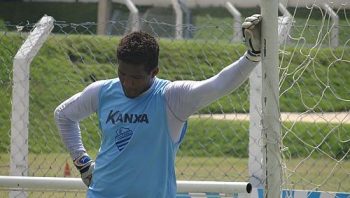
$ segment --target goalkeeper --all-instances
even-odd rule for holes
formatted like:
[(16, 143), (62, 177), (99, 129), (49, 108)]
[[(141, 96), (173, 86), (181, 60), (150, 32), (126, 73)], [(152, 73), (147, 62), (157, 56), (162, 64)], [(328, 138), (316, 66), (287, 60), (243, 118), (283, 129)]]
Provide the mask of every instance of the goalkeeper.
[[(202, 81), (170, 81), (157, 78), (158, 69), (159, 47), (155, 38), (145, 32), (134, 32), (127, 35), (121, 40), (117, 48), (118, 72), (118, 78), (97, 81), (86, 87), (83, 91), (72, 96), (57, 107), (55, 111), (55, 119), (63, 141), (69, 151), (75, 165), (80, 172), (83, 181), (88, 188), (87, 197), (96, 198), (116, 198), (123, 197), (140, 198), (171, 198), (176, 196), (175, 155), (185, 135), (187, 120), (190, 115), (221, 97), (230, 93), (244, 82), (260, 60), (260, 23), (262, 19), (260, 15), (254, 15), (247, 18), (242, 25), (243, 33), (248, 50), (240, 59), (229, 65), (213, 77)], [(101, 143), (99, 151), (95, 160), (91, 159), (83, 145), (79, 125), (79, 121), (94, 113), (97, 113), (101, 134)]]

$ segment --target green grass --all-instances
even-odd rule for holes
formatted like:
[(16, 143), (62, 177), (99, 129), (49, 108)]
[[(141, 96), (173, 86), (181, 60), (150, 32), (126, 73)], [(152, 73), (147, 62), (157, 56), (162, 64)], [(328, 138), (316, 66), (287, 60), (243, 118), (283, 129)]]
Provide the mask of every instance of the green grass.
[[(284, 169), (284, 177), (286, 182), (282, 188), (297, 189), (342, 192), (350, 192), (350, 179), (347, 175), (350, 168), (350, 161), (348, 160), (338, 162), (330, 159), (311, 159), (296, 158), (283, 160), (288, 169)], [(248, 158), (218, 157), (190, 157), (179, 154), (176, 161), (176, 174), (178, 180), (195, 180), (218, 181), (248, 181)], [(50, 154), (31, 154), (29, 158), (29, 176), (52, 176), (63, 177), (65, 164), (67, 161), (71, 169), (71, 177), (79, 177), (79, 173), (74, 167), (68, 156), (69, 155), (52, 153)], [(0, 175), (8, 175), (9, 164), (3, 162), (9, 162), (8, 155), (0, 154), (1, 164)], [(30, 195), (33, 197), (44, 192), (37, 192)], [(59, 197), (59, 192), (52, 195)], [(0, 190), (0, 195), (5, 192)], [(72, 193), (67, 193), (68, 197)]]
[[(188, 156), (205, 157), (209, 156), (214, 157), (230, 156), (235, 157), (244, 158), (248, 157), (248, 134), (249, 122), (217, 120), (207, 119), (190, 119), (188, 131), (184, 142), (180, 147), (181, 151), (181, 155)], [(284, 155), (293, 158), (307, 157), (318, 158), (322, 157), (326, 158), (330, 157), (336, 159), (350, 159), (346, 152), (350, 149), (350, 145), (345, 140), (349, 139), (350, 125), (299, 123), (294, 124), (290, 123), (283, 123), (282, 132), (283, 137)], [(31, 153), (37, 153), (65, 152), (57, 129), (48, 124), (43, 125), (35, 122), (30, 124), (29, 139), (29, 147)], [(100, 138), (98, 130), (96, 118), (91, 117), (81, 122), (81, 128), (85, 147), (91, 152), (97, 152), (100, 142)], [(9, 131), (1, 131), (0, 136), (3, 137), (3, 143), (1, 148), (1, 152), (9, 152)]]
[[(181, 153), (186, 156), (232, 156), (242, 158), (248, 158), (249, 122), (230, 121), (207, 119), (191, 119), (189, 123), (189, 128), (185, 140), (181, 146)], [(282, 126), (283, 146), (285, 147), (284, 154), (290, 158), (299, 158), (308, 156), (312, 158), (327, 157), (329, 156), (336, 159), (349, 159), (349, 155), (346, 154), (350, 149), (350, 145), (345, 141), (350, 139), (350, 125), (318, 123), (317, 124), (309, 123), (294, 123), (284, 122)]]
[[(62, 145), (53, 118), (53, 111), (59, 103), (81, 90), (95, 79), (101, 79), (112, 78), (116, 76), (115, 44), (119, 42), (120, 37), (72, 35), (55, 35), (50, 37), (32, 63), (30, 74), (30, 122), (29, 126), (30, 136), (30, 151), (35, 153), (44, 152), (62, 152)], [(286, 53), (281, 59), (281, 75), (283, 79), (281, 86), (280, 108), (282, 112), (302, 112), (308, 110), (319, 112), (348, 111), (349, 105), (347, 99), (350, 91), (345, 85), (350, 84), (350, 71), (347, 66), (350, 59), (350, 49), (346, 48), (310, 50), (304, 47), (302, 48), (285, 48)], [(201, 80), (214, 75), (224, 67), (238, 58), (245, 50), (245, 46), (219, 41), (192, 40), (176, 41), (161, 38), (160, 43), (161, 50), (160, 59), (161, 72), (159, 77), (174, 80)], [(203, 131), (199, 134), (212, 134), (211, 138), (221, 142), (213, 145), (210, 139), (204, 139), (202, 144), (192, 144), (198, 137), (191, 139), (191, 134), (195, 137), (198, 133), (189, 133), (186, 142), (182, 145), (189, 155), (206, 156), (202, 148), (208, 146), (207, 152), (213, 152), (213, 156), (225, 155), (239, 157), (247, 157), (246, 142), (240, 140), (247, 140), (248, 123), (234, 122), (214, 122), (207, 120), (208, 128), (201, 126), (202, 121), (194, 121), (189, 131)], [(0, 102), (1, 136), (4, 143), (0, 145), (1, 152), (7, 152), (9, 143), (12, 77), (12, 59), (25, 36), (13, 33), (0, 34)], [(248, 83), (246, 82), (236, 91), (200, 111), (201, 113), (244, 112), (249, 112)], [(99, 137), (96, 118), (93, 116), (81, 123), (83, 134), (86, 140), (86, 145), (94, 149), (98, 149)], [(300, 132), (299, 137), (308, 133), (317, 134), (323, 134), (331, 129), (321, 130), (325, 127), (329, 129), (330, 125), (311, 124), (297, 124), (296, 126)], [(306, 156), (311, 148), (294, 148), (289, 146), (290, 156)], [(338, 158), (347, 147), (342, 146), (333, 146), (331, 156)], [(348, 130), (348, 125), (335, 129), (341, 132)], [(320, 151), (316, 151), (316, 156), (320, 155)], [(290, 142), (297, 141), (291, 137)], [(220, 147), (220, 152), (214, 147)], [(226, 145), (235, 145), (234, 148)], [(194, 152), (189, 148), (194, 147)], [(284, 140), (288, 141), (289, 136)], [(296, 53), (301, 51), (306, 53)]]
[[(118, 37), (74, 36), (62, 36), (56, 35), (49, 40), (34, 60), (31, 70), (31, 88), (34, 92), (32, 96), (38, 95), (43, 96), (48, 95), (42, 93), (55, 93), (55, 99), (47, 101), (41, 101), (48, 107), (54, 108), (58, 103), (72, 94), (82, 90), (84, 86), (92, 82), (91, 77), (98, 79), (112, 78), (116, 76), (115, 67), (115, 45), (118, 41)], [(280, 101), (281, 111), (294, 112), (301, 112), (311, 109), (317, 112), (345, 111), (349, 109), (347, 99), (349, 92), (348, 88), (343, 86), (350, 83), (348, 76), (350, 72), (346, 67), (350, 58), (349, 48), (341, 48), (334, 50), (328, 48), (310, 51), (304, 47), (294, 49), (290, 47), (285, 49), (285, 55), (281, 57), (281, 74), (284, 79), (281, 84), (281, 96)], [(159, 77), (174, 80), (201, 80), (212, 76), (243, 54), (245, 47), (241, 45), (235, 45), (219, 41), (183, 41), (161, 40), (160, 66), (161, 70)], [(12, 72), (12, 59), (23, 37), (16, 35), (6, 34), (1, 37), (0, 60), (3, 69), (0, 72), (1, 90), (9, 95)], [(248, 84), (246, 83), (237, 90), (201, 111), (206, 113), (235, 112), (247, 112), (249, 108), (248, 95)]]

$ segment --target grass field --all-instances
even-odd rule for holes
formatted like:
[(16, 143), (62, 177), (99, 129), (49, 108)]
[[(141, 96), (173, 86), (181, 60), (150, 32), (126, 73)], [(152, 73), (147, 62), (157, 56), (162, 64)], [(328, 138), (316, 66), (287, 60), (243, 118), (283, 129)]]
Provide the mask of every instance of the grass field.
[[(31, 68), (31, 78), (32, 102), (36, 103), (42, 108), (51, 110), (58, 103), (73, 94), (81, 90), (87, 85), (91, 83), (93, 78), (98, 80), (115, 77), (116, 62), (114, 53), (115, 49), (115, 43), (119, 42), (119, 37), (111, 37), (80, 35), (65, 36), (57, 35), (50, 38), (33, 62), (35, 66)], [(347, 88), (341, 85), (350, 84), (350, 79), (345, 76), (350, 76), (350, 72), (346, 67), (350, 58), (350, 48), (340, 48), (334, 49), (324, 48), (317, 50), (311, 50), (302, 46), (296, 49), (287, 46), (282, 60), (281, 55), (281, 72), (285, 72), (280, 86), (281, 91), (280, 104), (281, 112), (302, 112), (317, 104), (313, 111), (322, 112), (345, 111), (349, 109), (346, 101), (341, 100), (337, 98), (347, 98), (348, 94)], [(245, 47), (240, 44), (235, 44), (219, 41), (197, 41), (193, 40), (175, 41), (165, 39), (160, 41), (161, 48), (160, 59), (160, 72), (159, 77), (174, 80), (200, 80), (210, 77), (244, 53)], [(12, 59), (23, 38), (22, 36), (9, 33), (0, 38), (1, 45), (7, 48), (0, 48), (0, 62), (3, 68), (0, 72), (0, 92), (4, 97), (0, 98), (1, 104), (8, 105), (11, 88), (12, 64)], [(246, 83), (228, 97), (223, 98), (201, 111), (204, 113), (239, 112), (246, 113), (249, 108), (248, 95), (248, 84)], [(45, 96), (41, 104), (36, 98)], [(47, 93), (56, 94), (51, 99)], [(9, 107), (5, 106), (5, 113)], [(299, 77), (302, 71), (304, 75)]]
[[(182, 156), (202, 157), (218, 157), (227, 156), (241, 158), (248, 158), (248, 144), (249, 138), (248, 134), (249, 128), (249, 121), (243, 121), (220, 120), (206, 119), (198, 119), (194, 118), (189, 120), (189, 126), (184, 141), (181, 145), (180, 150)], [(350, 125), (346, 124), (326, 123), (297, 123), (283, 122), (282, 129), (283, 142), (285, 149), (283, 154), (291, 158), (298, 158), (310, 156), (314, 158), (330, 157), (336, 159), (349, 159), (348, 151), (350, 147), (346, 140), (350, 138)], [(29, 138), (29, 151), (36, 154), (45, 153), (55, 153), (66, 152), (63, 145), (56, 127), (54, 124), (47, 123), (43, 125), (39, 123), (34, 123), (30, 125)], [(85, 146), (90, 153), (97, 152), (99, 148), (100, 140), (100, 135), (95, 116), (91, 116), (90, 119), (83, 120), (80, 125)], [(0, 149), (0, 153), (7, 153), (10, 148), (10, 134), (8, 130), (0, 130), (0, 137), (3, 137)]]
[[(347, 160), (339, 162), (327, 159), (310, 159), (303, 161), (305, 159), (297, 158), (284, 161), (287, 168), (284, 176), (285, 180), (284, 188), (293, 189), (297, 189), (327, 191), (346, 192), (350, 192), (350, 179), (348, 170), (350, 170), (350, 161)], [(205, 157), (184, 157), (178, 156), (176, 163), (176, 172), (178, 180), (195, 180), (218, 181), (248, 181), (248, 158), (216, 157), (209, 158)], [(76, 171), (67, 155), (63, 154), (39, 154), (37, 155), (31, 154), (29, 160), (30, 167), (29, 172), (29, 176), (52, 176), (63, 177), (65, 163), (68, 162), (71, 168), (72, 177), (79, 177), (78, 171)], [(1, 164), (0, 175), (8, 175), (8, 164), (4, 164), (3, 158), (7, 162), (8, 156), (4, 154), (0, 154)]]

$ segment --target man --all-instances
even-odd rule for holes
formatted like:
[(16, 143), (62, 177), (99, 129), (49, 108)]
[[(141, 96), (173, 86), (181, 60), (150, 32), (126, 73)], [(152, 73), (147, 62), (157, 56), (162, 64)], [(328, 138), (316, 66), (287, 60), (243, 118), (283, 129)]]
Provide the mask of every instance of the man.
[[(195, 112), (221, 97), (231, 92), (242, 84), (260, 60), (260, 29), (261, 15), (253, 15), (245, 20), (242, 26), (248, 49), (244, 56), (224, 69), (216, 75), (206, 80), (200, 81), (178, 81), (172, 82), (155, 77), (159, 71), (158, 65), (159, 47), (155, 38), (145, 32), (134, 32), (125, 36), (117, 47), (118, 73), (118, 78), (98, 81), (93, 83), (58, 106), (55, 111), (55, 119), (64, 143), (68, 149), (76, 167), (80, 171), (83, 182), (88, 186), (87, 197), (110, 198), (126, 197), (161, 198), (170, 198), (176, 196), (176, 181), (174, 164), (176, 152), (185, 135), (187, 119)], [(93, 113), (97, 113), (102, 136), (101, 146), (95, 161), (89, 157), (82, 143), (79, 125), (79, 121)]]

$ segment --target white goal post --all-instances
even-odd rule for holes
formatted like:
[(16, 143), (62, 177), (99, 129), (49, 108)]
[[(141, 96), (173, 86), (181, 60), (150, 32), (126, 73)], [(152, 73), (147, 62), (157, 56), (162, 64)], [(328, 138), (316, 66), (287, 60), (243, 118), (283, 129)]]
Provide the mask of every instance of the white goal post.
[(262, 80), (262, 88), (261, 103), (262, 101), (261, 122), (262, 138), (264, 150), (263, 154), (264, 158), (263, 160), (265, 164), (266, 181), (264, 182), (265, 198), (276, 198), (281, 196), (282, 178), (281, 153), (280, 154), (281, 142), (281, 129), (279, 117), (280, 117), (279, 102), (279, 76), (278, 67), (279, 63), (278, 52), (278, 29), (278, 0), (261, 0), (261, 13), (264, 19), (262, 23), (261, 36), (261, 52), (262, 59), (261, 63), (262, 73), (261, 72)]
[[(61, 189), (68, 190), (85, 191), (86, 187), (80, 178), (73, 178), (51, 177), (38, 177), (4, 176), (0, 176), (0, 189), (4, 188), (14, 190), (26, 190), (31, 191), (35, 190), (46, 191), (56, 191)], [(177, 192), (180, 193), (200, 193), (204, 192), (209, 193), (213, 192), (213, 193), (217, 192), (229, 194), (238, 193), (244, 193), (246, 194), (252, 192), (252, 187), (250, 183), (246, 182), (228, 182), (206, 181), (177, 181)]]

